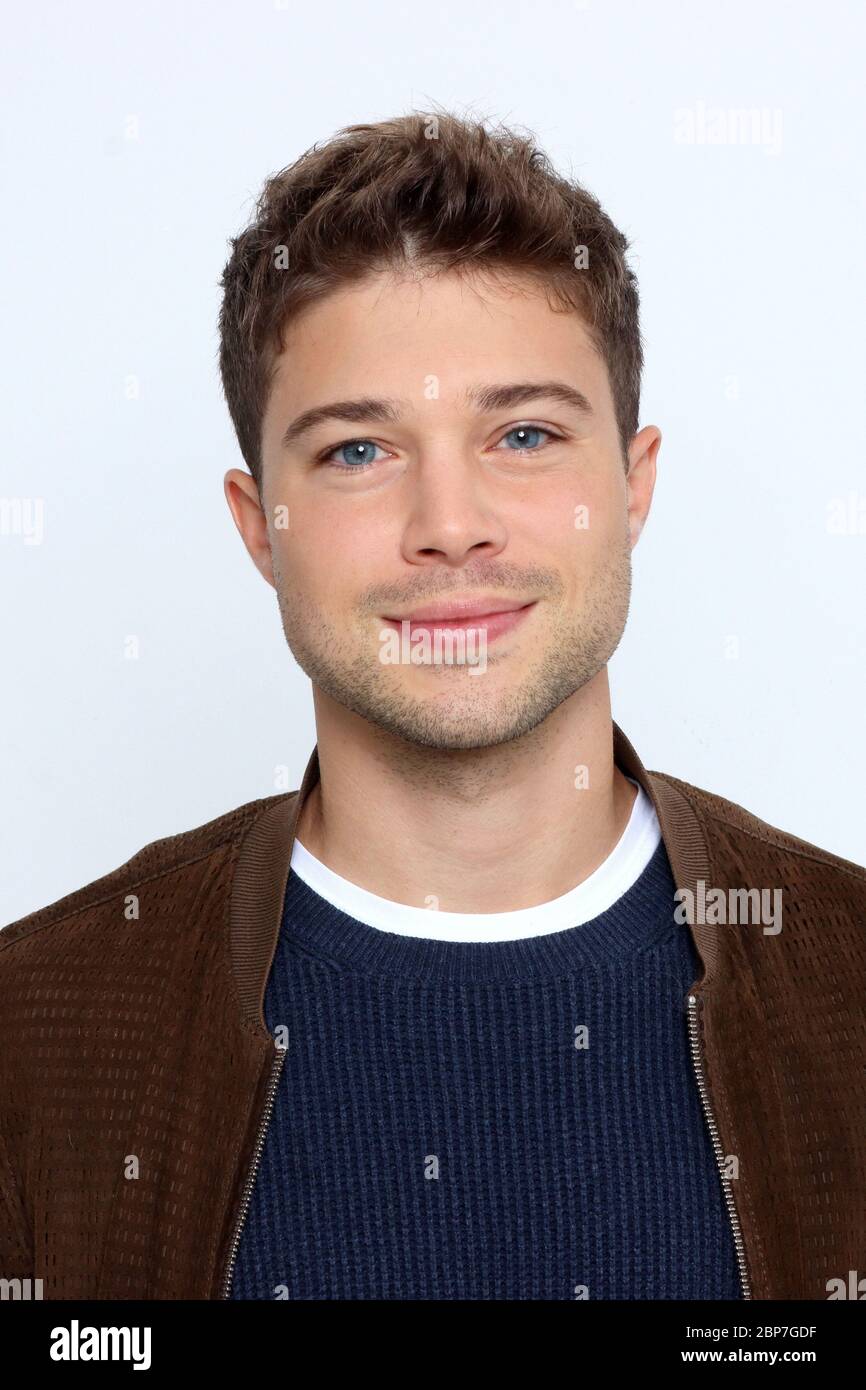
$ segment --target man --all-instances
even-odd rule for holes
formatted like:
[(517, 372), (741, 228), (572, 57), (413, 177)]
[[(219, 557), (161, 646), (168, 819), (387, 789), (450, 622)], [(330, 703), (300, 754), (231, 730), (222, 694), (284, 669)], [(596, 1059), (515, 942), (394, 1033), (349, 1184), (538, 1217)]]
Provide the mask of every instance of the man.
[(862, 1262), (866, 1245), (866, 1117), (863, 923), (866, 871), (669, 774), (649, 773), (612, 717), (607, 667), (627, 621), (633, 550), (650, 511), (661, 432), (638, 424), (642, 356), (636, 287), (622, 235), (587, 191), (557, 176), (530, 140), (449, 116), (414, 116), (350, 128), (270, 180), (224, 271), (220, 367), (244, 462), (224, 479), (230, 511), (252, 560), (276, 593), (288, 646), (312, 683), (318, 740), (297, 793), (264, 798), (144, 849), (115, 871), (0, 934), (2, 1089), (0, 1273), (43, 1279), (46, 1297), (284, 1299), (828, 1299)]

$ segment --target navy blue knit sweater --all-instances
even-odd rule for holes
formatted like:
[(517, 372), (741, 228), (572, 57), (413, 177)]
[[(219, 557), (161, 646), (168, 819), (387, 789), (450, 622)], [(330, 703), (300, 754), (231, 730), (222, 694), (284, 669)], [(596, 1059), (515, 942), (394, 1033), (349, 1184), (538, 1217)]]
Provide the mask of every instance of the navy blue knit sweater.
[(731, 1229), (688, 1047), (686, 994), (702, 972), (688, 929), (673, 922), (675, 884), (662, 842), (638, 880), (607, 912), (568, 930), (486, 944), (421, 939), (375, 929), (335, 909), (294, 873), (289, 876), (282, 927), (264, 1001), (268, 1028), (286, 1028), (289, 1046), (234, 1267), (233, 1299), (408, 1300), (738, 1299), (742, 1296)]

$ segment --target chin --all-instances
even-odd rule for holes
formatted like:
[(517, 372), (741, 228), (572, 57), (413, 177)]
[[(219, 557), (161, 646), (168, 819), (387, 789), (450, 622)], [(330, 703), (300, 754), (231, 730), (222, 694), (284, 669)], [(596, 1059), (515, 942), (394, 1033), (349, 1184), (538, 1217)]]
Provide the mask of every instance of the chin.
[(461, 704), (459, 697), (450, 699), (446, 710), (441, 701), (408, 701), (398, 706), (392, 705), (378, 710), (368, 709), (364, 717), (414, 746), (443, 750), (477, 750), (509, 743), (528, 733), (544, 720), (551, 711), (547, 702), (531, 705), (513, 698), (496, 701), (492, 699), (483, 704), (475, 700)]

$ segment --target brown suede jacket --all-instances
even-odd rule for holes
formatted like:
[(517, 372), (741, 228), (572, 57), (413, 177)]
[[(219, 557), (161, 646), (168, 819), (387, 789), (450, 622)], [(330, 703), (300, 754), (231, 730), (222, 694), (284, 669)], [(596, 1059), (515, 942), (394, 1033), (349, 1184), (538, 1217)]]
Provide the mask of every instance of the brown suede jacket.
[[(255, 800), (192, 830), (150, 843), (118, 869), (0, 931), (0, 1296), (22, 1296), (15, 1280), (42, 1280), (42, 1297), (53, 1299), (225, 1299), (284, 1056), (265, 1027), (261, 1005), (277, 939), (299, 809), (320, 774), (314, 748), (298, 792)], [(738, 1255), (745, 1298), (787, 1300), (854, 1296), (866, 1273), (866, 869), (774, 828), (733, 803), (668, 775), (646, 771), (623, 732), (613, 724), (614, 759), (651, 797), (703, 970), (682, 1007)], [(780, 921), (732, 909), (737, 889), (782, 905)]]

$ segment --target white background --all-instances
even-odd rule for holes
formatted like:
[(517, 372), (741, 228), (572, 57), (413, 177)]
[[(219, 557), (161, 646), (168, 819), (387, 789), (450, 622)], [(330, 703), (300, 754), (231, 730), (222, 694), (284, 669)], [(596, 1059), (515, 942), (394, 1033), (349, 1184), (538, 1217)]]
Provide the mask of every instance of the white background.
[[(274, 793), (281, 767), (296, 787), (315, 739), (309, 683), (286, 649), (274, 594), (256, 573), (237, 536), (222, 494), (223, 472), (240, 461), (216, 371), (218, 284), (231, 236), (246, 223), (263, 179), (345, 125), (442, 105), (530, 129), (561, 171), (587, 184), (633, 243), (648, 358), (641, 421), (661, 427), (660, 475), (649, 525), (635, 553), (634, 600), (624, 640), (611, 665), (613, 712), (648, 768), (664, 770), (737, 801), (766, 820), (859, 863), (866, 861), (864, 706), (866, 467), (864, 463), (864, 9), (859, 3), (675, 2), (332, 4), (109, 1), (15, 7), (5, 11), (2, 68), (2, 440), (0, 498), (42, 500), (45, 531), (36, 545), (8, 526), (0, 538), (3, 673), (0, 922), (7, 923), (115, 868), (150, 840), (191, 828), (245, 801)], [(717, 144), (683, 139), (688, 121), (717, 110), (758, 112), (756, 136)], [(843, 535), (828, 530), (829, 507), (852, 496), (863, 516)], [(123, 659), (128, 635), (141, 641), (140, 660)]]

